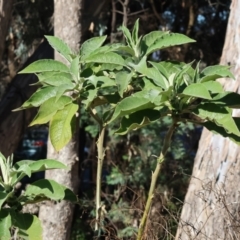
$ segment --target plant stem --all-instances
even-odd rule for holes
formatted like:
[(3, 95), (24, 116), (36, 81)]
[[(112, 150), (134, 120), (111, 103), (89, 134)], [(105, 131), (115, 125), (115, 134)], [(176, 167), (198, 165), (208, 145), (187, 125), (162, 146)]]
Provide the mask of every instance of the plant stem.
[(102, 174), (102, 169), (105, 152), (103, 145), (104, 145), (105, 127), (100, 124), (100, 128), (99, 137), (97, 142), (98, 158), (97, 174), (96, 185), (96, 215), (95, 230), (96, 232), (99, 231), (99, 227), (100, 225), (102, 212), (101, 207), (101, 192)]
[(154, 195), (154, 191), (156, 187), (156, 184), (162, 164), (165, 159), (166, 154), (169, 147), (171, 143), (171, 139), (174, 131), (177, 126), (177, 121), (173, 121), (173, 122), (168, 131), (164, 139), (163, 147), (159, 156), (157, 160), (157, 164), (154, 172), (152, 175), (151, 183), (149, 191), (148, 196), (147, 202), (144, 211), (144, 213), (141, 220), (138, 232), (137, 240), (142, 240), (146, 225), (147, 218), (149, 214), (150, 209)]

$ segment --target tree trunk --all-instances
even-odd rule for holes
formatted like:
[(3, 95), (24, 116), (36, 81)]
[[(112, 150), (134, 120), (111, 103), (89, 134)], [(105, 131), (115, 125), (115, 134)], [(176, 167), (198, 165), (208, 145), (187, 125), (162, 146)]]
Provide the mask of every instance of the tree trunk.
[[(81, 22), (82, 0), (70, 0), (66, 1), (62, 0), (54, 0), (54, 26), (55, 36), (60, 38), (70, 46), (73, 50), (77, 52), (79, 51), (82, 35)], [(42, 222), (43, 230), (43, 240), (66, 240), (70, 239), (71, 229), (74, 211), (74, 205), (65, 201), (59, 203), (53, 202), (49, 202), (42, 206), (41, 207), (39, 216)], [(78, 164), (78, 138), (76, 133), (75, 135), (68, 145), (58, 152), (55, 151), (49, 140), (48, 149), (48, 158), (57, 159), (67, 165), (70, 169), (69, 171), (63, 170), (59, 170), (47, 171), (45, 177), (49, 179), (53, 179), (58, 182), (70, 188), (77, 194), (79, 189)], [(55, 60), (64, 61), (59, 55), (55, 55)]]
[[(16, 149), (20, 139), (23, 134), (25, 130), (36, 114), (36, 109), (32, 108), (24, 111), (12, 112), (12, 110), (19, 107), (36, 91), (36, 87), (30, 86), (29, 85), (36, 82), (38, 80), (34, 74), (22, 74), (16, 76), (11, 82), (7, 88), (5, 93), (3, 97), (0, 102), (0, 152), (7, 157), (11, 155)], [(52, 49), (46, 41), (40, 45), (32, 56), (28, 60), (23, 67), (24, 68), (31, 63), (40, 59), (46, 59), (53, 58), (53, 53)]]
[[(185, 200), (181, 215), (181, 219), (177, 233), (176, 239), (186, 240), (199, 239), (219, 240), (240, 239), (240, 193), (239, 189), (240, 175), (240, 148), (234, 143), (229, 140), (218, 135), (214, 135), (205, 129), (201, 137), (197, 154), (195, 160), (193, 172), (188, 191)], [(240, 1), (233, 0), (231, 6), (231, 11), (228, 24), (226, 37), (221, 60), (221, 64), (232, 66), (232, 71), (237, 81), (226, 79), (221, 80), (226, 90), (240, 92), (240, 23), (239, 19), (240, 9)], [(240, 110), (234, 110), (234, 115), (240, 117)]]
[(11, 14), (12, 10), (13, 0), (0, 0), (0, 62), (1, 62), (4, 49), (4, 45), (6, 37), (8, 31), (9, 25), (11, 18)]

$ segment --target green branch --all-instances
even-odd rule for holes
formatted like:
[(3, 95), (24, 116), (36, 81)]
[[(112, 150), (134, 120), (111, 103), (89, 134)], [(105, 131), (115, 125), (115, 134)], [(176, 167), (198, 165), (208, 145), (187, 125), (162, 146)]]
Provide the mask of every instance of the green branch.
[(154, 173), (152, 174), (152, 178), (147, 201), (144, 211), (144, 213), (141, 220), (138, 233), (137, 240), (142, 240), (143, 238), (144, 231), (146, 226), (146, 222), (147, 220), (154, 195), (154, 191), (156, 187), (156, 183), (161, 169), (162, 164), (165, 159), (166, 154), (170, 146), (173, 133), (177, 126), (177, 122), (175, 120), (169, 129), (164, 139), (163, 147), (161, 152), (157, 160), (157, 164)]
[(102, 213), (101, 198), (101, 192), (102, 174), (102, 170), (103, 162), (105, 154), (104, 145), (105, 127), (105, 126), (100, 125), (100, 129), (99, 136), (97, 143), (98, 157), (97, 174), (96, 185), (96, 217), (95, 228), (95, 232), (98, 232), (100, 229), (101, 219), (103, 212)]

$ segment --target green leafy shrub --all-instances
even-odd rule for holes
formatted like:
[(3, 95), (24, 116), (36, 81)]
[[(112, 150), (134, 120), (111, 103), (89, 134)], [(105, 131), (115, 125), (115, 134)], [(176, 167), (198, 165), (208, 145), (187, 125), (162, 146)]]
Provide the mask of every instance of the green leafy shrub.
[(220, 83), (215, 80), (224, 77), (234, 78), (228, 66), (210, 66), (200, 71), (199, 64), (193, 69), (193, 63), (185, 63), (174, 61), (166, 61), (158, 62), (148, 61), (149, 56), (156, 51), (172, 46), (194, 42), (195, 41), (182, 34), (158, 31), (154, 31), (144, 36), (138, 36), (139, 24), (137, 20), (131, 33), (124, 25), (122, 29), (127, 44), (116, 43), (118, 44), (103, 45), (106, 40), (106, 36), (92, 38), (83, 43), (78, 53), (73, 53), (67, 45), (56, 37), (45, 36), (54, 49), (60, 53), (67, 61), (66, 65), (58, 61), (52, 60), (40, 60), (33, 63), (19, 73), (35, 73), (40, 81), (36, 84), (42, 86), (18, 110), (33, 107), (39, 107), (39, 111), (31, 125), (49, 123), (51, 142), (57, 151), (68, 143), (72, 136), (75, 129), (75, 122), (79, 109), (83, 108), (95, 120), (99, 127), (99, 137), (97, 142), (98, 156), (97, 184), (96, 193), (96, 218), (95, 231), (99, 235), (103, 226), (106, 213), (103, 208), (100, 197), (101, 193), (102, 171), (103, 161), (105, 156), (104, 139), (106, 128), (120, 121), (120, 125), (115, 133), (121, 135), (137, 130), (162, 119), (168, 116), (171, 120), (171, 124), (163, 139), (162, 146), (155, 162), (156, 167), (152, 176), (151, 184), (145, 210), (139, 227), (137, 240), (142, 239), (157, 180), (160, 170), (172, 141), (172, 137), (179, 124), (188, 122), (201, 125), (216, 133), (240, 143), (239, 118), (232, 117), (232, 108), (240, 108), (240, 96), (236, 93), (224, 91)]
[(23, 239), (41, 239), (42, 231), (40, 220), (34, 215), (26, 213), (21, 213), (23, 206), (27, 204), (31, 204), (47, 200), (59, 201), (60, 200), (67, 200), (75, 202), (78, 200), (71, 190), (58, 183), (53, 180), (49, 180), (45, 179), (36, 181), (27, 187), (26, 191), (18, 196), (15, 189), (16, 185), (26, 176), (31, 177), (32, 173), (53, 169), (67, 169), (67, 166), (58, 161), (50, 159), (38, 160), (39, 161), (23, 160), (13, 164), (13, 160), (12, 156), (7, 159), (0, 153), (0, 165), (2, 173), (2, 177), (0, 179), (0, 233), (1, 239), (11, 239), (11, 232), (9, 228), (16, 229), (17, 235)]

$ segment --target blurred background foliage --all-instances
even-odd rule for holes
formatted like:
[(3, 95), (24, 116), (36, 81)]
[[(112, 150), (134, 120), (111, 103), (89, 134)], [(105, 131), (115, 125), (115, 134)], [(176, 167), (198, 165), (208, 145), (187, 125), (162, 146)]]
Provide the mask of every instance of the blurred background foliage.
[[(122, 34), (119, 27), (125, 23), (130, 29), (136, 20), (140, 18), (140, 34), (145, 34), (154, 30), (159, 30), (183, 33), (198, 41), (194, 44), (180, 46), (154, 53), (153, 58), (158, 61), (167, 59), (190, 62), (194, 59), (203, 66), (211, 65), (219, 63), (224, 40), (229, 12), (230, 0), (136, 0), (94, 0), (85, 2), (83, 14), (83, 28), (84, 40), (94, 36), (108, 35), (107, 42), (122, 42)], [(156, 157), (160, 151), (164, 134), (170, 122), (168, 118), (161, 120), (148, 127), (122, 137), (115, 136), (113, 130), (109, 130), (105, 140), (106, 154), (106, 159), (103, 173), (104, 177), (102, 197), (103, 205), (109, 215), (104, 219), (106, 228), (102, 233), (110, 239), (133, 239), (143, 208), (150, 182), (151, 172), (154, 168)], [(148, 224), (150, 231), (149, 239), (173, 239), (177, 226), (180, 211), (187, 188), (199, 139), (201, 132), (201, 128), (197, 128), (191, 124), (180, 125), (175, 133), (172, 146), (168, 154), (168, 158), (162, 169), (154, 203), (151, 210), (152, 222)], [(0, 64), (0, 98), (4, 93), (20, 67), (43, 41), (43, 35), (54, 35), (53, 18), (54, 4), (52, 0), (47, 1), (41, 0), (14, 0), (11, 24), (6, 38), (4, 55)], [(81, 188), (79, 192), (81, 203), (76, 213), (72, 239), (92, 239), (92, 230), (88, 226), (92, 224), (93, 216), (94, 193), (96, 170), (96, 149), (94, 145), (98, 131), (95, 123), (90, 121), (86, 113), (82, 113), (80, 134)]]

